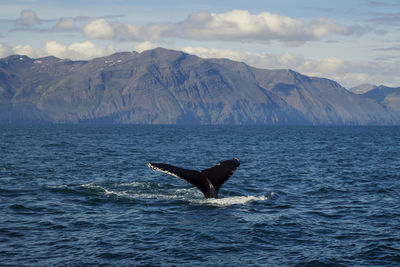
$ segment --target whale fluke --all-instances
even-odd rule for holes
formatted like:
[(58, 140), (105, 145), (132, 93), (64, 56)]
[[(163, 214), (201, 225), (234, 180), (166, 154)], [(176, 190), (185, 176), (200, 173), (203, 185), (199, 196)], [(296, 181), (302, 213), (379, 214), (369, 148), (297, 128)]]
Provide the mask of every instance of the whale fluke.
[(218, 198), (218, 193), (219, 189), (233, 174), (237, 168), (240, 164), (239, 159), (233, 158), (235, 159), (223, 161), (219, 163), (215, 166), (201, 171), (191, 170), (186, 169), (167, 164), (161, 163), (147, 163), (147, 166), (157, 171), (163, 172), (173, 176), (181, 179), (195, 186), (204, 193), (205, 198)]

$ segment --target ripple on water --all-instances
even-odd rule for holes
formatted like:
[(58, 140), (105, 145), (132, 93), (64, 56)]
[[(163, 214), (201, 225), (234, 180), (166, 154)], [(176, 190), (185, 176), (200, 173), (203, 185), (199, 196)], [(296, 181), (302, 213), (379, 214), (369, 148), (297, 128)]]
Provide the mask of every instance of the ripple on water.
[[(175, 265), (248, 266), (398, 266), (400, 250), (399, 201), (400, 127), (315, 127), (203, 126), (135, 126), (63, 125), (19, 126), (5, 125), (0, 128), (0, 262), (16, 266), (128, 266), (134, 264), (142, 266)], [(220, 160), (238, 156), (242, 165), (220, 190), (220, 199), (205, 199), (201, 192), (177, 179), (150, 170), (146, 165), (147, 161), (164, 162), (200, 170), (211, 166)]]

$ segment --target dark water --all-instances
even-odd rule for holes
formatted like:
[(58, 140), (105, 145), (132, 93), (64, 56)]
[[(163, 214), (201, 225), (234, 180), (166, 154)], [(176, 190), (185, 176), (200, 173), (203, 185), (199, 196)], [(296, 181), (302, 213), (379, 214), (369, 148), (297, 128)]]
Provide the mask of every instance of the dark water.
[[(134, 265), (165, 266), (175, 265), (202, 266), (239, 266), (243, 265), (266, 266), (339, 266), (400, 266), (400, 127), (319, 127), (137, 126), (93, 126), (65, 125), (18, 126), (0, 125), (0, 266), (130, 266)], [(221, 188), (219, 200), (205, 200), (198, 190), (173, 177), (155, 172), (146, 166), (147, 161), (165, 162), (199, 170), (233, 157), (240, 158), (241, 166), (230, 180)]]

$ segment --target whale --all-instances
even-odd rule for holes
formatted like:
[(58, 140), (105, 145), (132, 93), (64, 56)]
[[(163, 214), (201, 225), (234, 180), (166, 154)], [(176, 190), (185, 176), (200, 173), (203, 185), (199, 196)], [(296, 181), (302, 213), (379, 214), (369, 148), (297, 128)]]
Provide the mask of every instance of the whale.
[(218, 164), (210, 168), (205, 169), (200, 171), (186, 169), (168, 164), (162, 163), (156, 163), (148, 162), (147, 166), (153, 169), (153, 170), (168, 174), (183, 180), (188, 183), (196, 187), (204, 194), (205, 198), (218, 198), (218, 193), (220, 188), (234, 173), (240, 164), (239, 160), (236, 158), (219, 162)]

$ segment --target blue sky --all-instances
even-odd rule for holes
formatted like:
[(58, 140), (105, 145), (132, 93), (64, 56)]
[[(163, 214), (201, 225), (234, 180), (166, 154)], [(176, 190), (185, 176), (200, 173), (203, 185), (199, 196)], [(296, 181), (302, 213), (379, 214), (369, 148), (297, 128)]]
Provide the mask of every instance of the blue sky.
[(268, 1), (216, 0), (210, 1), (168, 0), (95, 0), (70, 1), (52, 0), (0, 0), (0, 58), (13, 54), (24, 54), (35, 58), (52, 55), (62, 58), (81, 59), (89, 59), (122, 51), (141, 51), (159, 46), (172, 49), (180, 50), (206, 58), (211, 57), (229, 58), (234, 60), (243, 61), (252, 66), (264, 68), (289, 68), (307, 75), (334, 79), (346, 87), (350, 87), (365, 83), (400, 86), (400, 0), (375, 1), (363, 0), (334, 1), (314, 0), (278, 0)]

